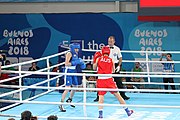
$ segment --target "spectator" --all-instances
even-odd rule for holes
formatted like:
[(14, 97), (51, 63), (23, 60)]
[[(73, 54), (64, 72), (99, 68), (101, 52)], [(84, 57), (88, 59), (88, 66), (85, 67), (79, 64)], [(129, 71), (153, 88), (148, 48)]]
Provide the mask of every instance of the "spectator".
[(40, 69), (37, 65), (36, 62), (33, 62), (31, 67), (30, 67), (28, 71), (36, 71)]
[[(7, 68), (2, 69), (5, 70), (13, 70), (11, 71), (15, 70), (14, 71), (18, 70), (13, 67), (9, 67)], [(5, 65), (10, 65), (11, 64), (10, 60), (6, 60), (5, 63)]]
[(52, 115), (48, 117), (47, 120), (58, 120), (58, 117), (53, 115)]
[[(142, 68), (140, 68), (140, 63), (139, 62), (135, 62), (135, 66), (132, 70), (132, 72), (139, 72), (143, 72)], [(143, 77), (133, 77), (132, 76), (131, 81), (136, 82), (144, 82), (144, 81)], [(143, 89), (144, 87), (144, 85), (136, 85), (137, 88)], [(132, 73), (134, 74), (136, 73)], [(140, 75), (139, 73), (138, 75)]]
[[(94, 72), (92, 71), (94, 71), (91, 63), (87, 63), (89, 64), (86, 64), (86, 69), (84, 70), (91, 71), (87, 73), (93, 74)], [(86, 76), (87, 81), (96, 81), (96, 77), (94, 76)], [(89, 83), (88, 82), (87, 87), (91, 88), (95, 88), (96, 84), (95, 86), (95, 83)]]
[(52, 72), (58, 72), (59, 68), (58, 65), (56, 68), (55, 66), (52, 70)]
[[(7, 79), (13, 76), (15, 76), (15, 74), (6, 73), (2, 73), (2, 76), (1, 74), (0, 80)], [(7, 82), (6, 82), (3, 84), (14, 85), (18, 84), (18, 80), (12, 80)], [(9, 68), (5, 68), (1, 70), (6, 70), (14, 71), (18, 70), (13, 67), (7, 67)], [(5, 66), (8, 65), (12, 64), (11, 63), (10, 60), (6, 60), (5, 62)]]
[[(52, 69), (52, 70), (49, 71), (53, 72), (58, 72), (59, 68), (58, 66), (54, 67)], [(49, 61), (49, 67), (53, 66), (53, 65), (51, 61)]]
[[(50, 86), (55, 87), (55, 86), (58, 87), (59, 85), (59, 78), (57, 79), (55, 79), (50, 82)], [(57, 67), (53, 67), (52, 69), (49, 70), (52, 72), (59, 72), (59, 66), (55, 66)], [(53, 66), (52, 62), (49, 62), (49, 65), (50, 67)], [(51, 75), (51, 77), (55, 77), (57, 75)]]
[[(137, 87), (131, 84), (126, 84), (125, 87), (127, 89), (139, 89)], [(138, 91), (127, 91), (127, 93), (141, 93)], [(126, 82), (132, 82), (130, 77), (127, 77), (126, 80)]]
[[(51, 85), (52, 83), (54, 87), (54, 82), (57, 82), (55, 83), (57, 88), (59, 85), (59, 80), (58, 79), (55, 81), (51, 81)], [(58, 72), (59, 68), (58, 65), (56, 68), (55, 66), (52, 70), (52, 72)]]
[[(86, 69), (84, 70), (91, 71), (87, 73), (93, 74), (94, 72), (92, 71), (94, 71), (92, 67), (92, 64), (88, 63), (87, 65), (86, 63)], [(88, 76), (85, 78), (89, 81), (95, 81), (96, 79), (96, 77), (94, 76)]]
[(30, 111), (27, 110), (21, 113), (21, 120), (31, 120), (32, 114)]
[(16, 120), (14, 118), (10, 118), (7, 120)]
[[(126, 82), (126, 79), (128, 78), (124, 77), (120, 77), (120, 81), (122, 81), (119, 83)], [(123, 84), (117, 84), (117, 87), (120, 88), (125, 88), (127, 86)], [(120, 72), (125, 72), (126, 70), (122, 68), (122, 63), (120, 67)], [(123, 73), (121, 74), (125, 74), (127, 73)], [(121, 93), (121, 92), (120, 91), (120, 93)]]
[[(163, 64), (163, 72), (168, 73), (176, 71), (174, 69), (174, 63), (161, 63)], [(160, 56), (160, 61), (162, 61), (163, 56), (166, 56), (166, 60), (168, 61), (172, 61), (173, 62), (172, 57), (173, 56), (169, 53), (165, 54), (162, 54), (161, 58)], [(171, 78), (163, 78), (163, 82), (166, 83), (174, 83), (174, 82), (173, 78), (169, 77)], [(168, 85), (164, 85), (165, 90), (168, 90)], [(171, 87), (174, 91), (175, 89), (175, 85), (171, 85)]]
[(0, 60), (2, 67), (4, 64), (5, 59), (6, 61), (6, 55), (4, 54), (0, 54)]

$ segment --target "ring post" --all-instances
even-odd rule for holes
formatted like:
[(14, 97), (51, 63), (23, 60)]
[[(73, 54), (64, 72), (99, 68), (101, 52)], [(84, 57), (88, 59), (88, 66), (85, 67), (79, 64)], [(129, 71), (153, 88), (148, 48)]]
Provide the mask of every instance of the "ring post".
[[(19, 93), (20, 101), (22, 101), (22, 77), (20, 77), (19, 80), (19, 85), (20, 89)], [(19, 76), (21, 76), (21, 65), (19, 65)]]
[[(47, 61), (47, 65), (48, 71), (46, 72), (50, 72), (49, 66), (50, 68), (49, 59), (48, 57)], [(50, 75), (48, 73), (47, 75), (47, 79), (50, 79)], [(48, 81), (48, 85), (47, 83), (48, 89), (50, 86), (50, 81)], [(48, 91), (50, 90), (49, 88)]]
[(150, 82), (149, 69), (148, 56), (148, 52), (146, 50), (146, 61), (147, 69), (148, 79), (149, 84)]
[(87, 117), (86, 104), (86, 80), (85, 73), (83, 73), (83, 85), (84, 91), (83, 89), (84, 93), (83, 91), (84, 95), (83, 96), (83, 105), (84, 113), (84, 117), (88, 118)]

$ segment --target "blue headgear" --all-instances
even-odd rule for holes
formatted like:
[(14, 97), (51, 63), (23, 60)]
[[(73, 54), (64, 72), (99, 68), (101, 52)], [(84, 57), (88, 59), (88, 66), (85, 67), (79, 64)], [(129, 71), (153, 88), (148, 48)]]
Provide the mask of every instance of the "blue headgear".
[(80, 44), (78, 43), (74, 43), (70, 44), (70, 50), (72, 54), (75, 54), (75, 50), (73, 49), (80, 49)]

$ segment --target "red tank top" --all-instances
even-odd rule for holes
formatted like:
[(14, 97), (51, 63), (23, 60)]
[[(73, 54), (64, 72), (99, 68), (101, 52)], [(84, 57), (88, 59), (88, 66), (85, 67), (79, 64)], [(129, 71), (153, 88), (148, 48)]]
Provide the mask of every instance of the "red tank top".
[(98, 66), (97, 64), (98, 68), (98, 72), (97, 70), (98, 74), (111, 74), (112, 73), (113, 65), (112, 59), (108, 56), (102, 56), (102, 57), (98, 59), (98, 64), (97, 62)]

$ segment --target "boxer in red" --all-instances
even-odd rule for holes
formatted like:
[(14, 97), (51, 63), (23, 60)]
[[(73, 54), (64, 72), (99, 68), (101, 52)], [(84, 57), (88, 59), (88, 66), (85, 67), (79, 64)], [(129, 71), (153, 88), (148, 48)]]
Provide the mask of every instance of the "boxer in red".
[[(111, 74), (115, 72), (115, 66), (113, 60), (109, 57), (110, 51), (109, 47), (106, 46), (102, 48), (101, 53), (103, 54), (100, 54), (96, 52), (94, 56), (94, 60), (93, 69), (96, 70), (97, 70), (98, 75), (99, 74)], [(97, 88), (102, 88), (117, 89), (117, 88), (116, 84), (111, 76), (98, 76), (96, 87), (97, 85)], [(112, 94), (117, 98), (121, 105), (122, 104), (126, 104), (124, 100), (121, 96), (118, 91), (110, 91), (111, 93)], [(104, 95), (108, 92), (106, 91), (98, 91), (99, 99), (99, 104), (103, 104), (104, 102)], [(103, 118), (103, 106), (99, 106), (98, 109), (99, 107), (99, 118)], [(128, 116), (132, 116), (131, 115), (133, 112), (133, 110), (130, 110), (126, 107), (124, 107), (125, 110)]]

